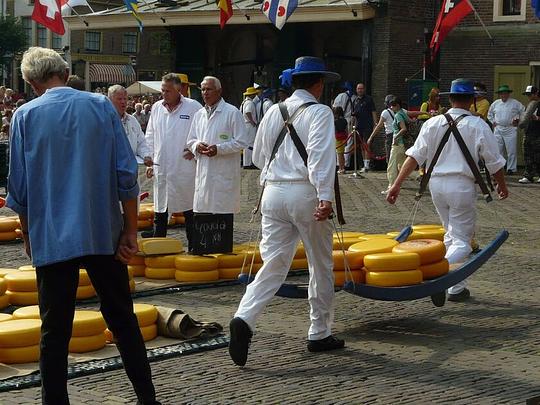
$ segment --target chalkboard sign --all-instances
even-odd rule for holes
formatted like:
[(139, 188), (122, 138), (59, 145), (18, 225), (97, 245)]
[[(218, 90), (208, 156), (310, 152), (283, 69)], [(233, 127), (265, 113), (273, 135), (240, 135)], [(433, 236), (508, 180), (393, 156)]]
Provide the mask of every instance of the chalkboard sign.
[(194, 224), (193, 228), (192, 238), (193, 254), (227, 253), (232, 252), (233, 242), (233, 214), (207, 214), (195, 213), (193, 219)]

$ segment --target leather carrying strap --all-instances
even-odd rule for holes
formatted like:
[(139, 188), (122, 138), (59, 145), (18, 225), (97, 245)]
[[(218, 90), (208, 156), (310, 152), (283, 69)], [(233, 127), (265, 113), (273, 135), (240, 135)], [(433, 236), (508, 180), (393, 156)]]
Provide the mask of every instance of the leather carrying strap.
[(420, 186), (420, 189), (416, 195), (417, 200), (422, 196), (426, 189), (434, 168), (444, 147), (448, 141), (451, 134), (453, 134), (480, 188), (487, 203), (493, 200), (492, 199), (489, 189), (481, 175), (479, 169), (470, 152), (457, 127), (457, 125), (463, 118), (468, 116), (468, 114), (464, 114), (460, 116), (455, 120), (447, 113), (444, 115), (448, 123), (449, 127), (443, 136), (428, 169), (422, 178)]

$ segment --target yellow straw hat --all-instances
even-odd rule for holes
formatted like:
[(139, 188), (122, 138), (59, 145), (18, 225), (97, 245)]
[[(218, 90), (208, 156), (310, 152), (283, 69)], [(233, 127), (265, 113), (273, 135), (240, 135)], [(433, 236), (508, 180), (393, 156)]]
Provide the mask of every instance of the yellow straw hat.
[(244, 93), (242, 94), (245, 96), (255, 95), (259, 93), (259, 91), (254, 87), (248, 87)]

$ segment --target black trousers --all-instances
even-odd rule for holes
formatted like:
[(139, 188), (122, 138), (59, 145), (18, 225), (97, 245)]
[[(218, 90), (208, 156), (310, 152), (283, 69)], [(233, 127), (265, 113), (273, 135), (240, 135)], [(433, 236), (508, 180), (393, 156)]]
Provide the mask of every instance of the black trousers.
[(525, 169), (524, 176), (528, 178), (532, 181), (535, 175), (540, 175), (540, 134), (528, 134), (526, 133), (523, 141)]
[(36, 268), (39, 299), (40, 316), (42, 320), (40, 350), (40, 366), (43, 404), (60, 405), (69, 404), (67, 388), (68, 345), (71, 337), (80, 264), (85, 267), (100, 300), (100, 309), (107, 324), (117, 340), (117, 346), (122, 358), (124, 367), (138, 398), (140, 404), (159, 404), (155, 400), (155, 391), (151, 377), (151, 371), (146, 354), (146, 349), (133, 308), (133, 302), (130, 294), (127, 267), (112, 256), (104, 256), (96, 255), (83, 257)]
[[(168, 214), (168, 210), (163, 213), (156, 212), (154, 218), (154, 237), (165, 237), (167, 233)], [(188, 241), (188, 251), (191, 251), (193, 249), (192, 245), (193, 223), (193, 210), (183, 211), (185, 221), (186, 237)]]

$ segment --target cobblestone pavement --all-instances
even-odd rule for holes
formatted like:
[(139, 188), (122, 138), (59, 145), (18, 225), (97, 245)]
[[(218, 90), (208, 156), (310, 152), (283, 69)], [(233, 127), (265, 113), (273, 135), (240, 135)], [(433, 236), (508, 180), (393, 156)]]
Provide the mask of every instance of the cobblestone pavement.
[[(250, 403), (348, 403), (481, 404), (524, 403), (528, 399), (540, 396), (540, 255), (539, 251), (540, 229), (539, 207), (540, 185), (519, 185), (515, 176), (509, 180), (511, 196), (507, 201), (491, 203), (492, 208), (480, 200), (477, 238), (481, 245), (491, 240), (499, 229), (506, 226), (511, 235), (498, 254), (473, 276), (470, 283), (473, 299), (466, 303), (448, 303), (442, 308), (435, 308), (428, 299), (399, 303), (367, 300), (342, 292), (336, 294), (335, 332), (346, 339), (346, 349), (326, 354), (311, 354), (306, 351), (305, 341), (308, 324), (308, 306), (306, 301), (275, 298), (259, 322), (246, 369), (239, 369), (232, 364), (225, 349), (163, 360), (152, 364), (159, 399), (165, 404)], [(409, 181), (397, 206), (388, 206), (380, 192), (386, 186), (384, 173), (367, 173), (365, 180), (342, 177), (343, 200), (348, 223), (344, 229), (371, 232), (382, 232), (399, 229), (405, 224), (412, 209), (416, 182)], [(138, 300), (181, 308), (197, 319), (217, 321), (227, 325), (244, 291), (240, 285), (157, 296)], [(97, 404), (134, 403), (134, 396), (124, 373), (120, 370), (69, 380), (69, 387), (72, 403)], [(249, 212), (257, 196), (256, 177), (259, 171), (245, 171), (242, 183), (243, 211), (236, 218), (236, 242), (246, 242), (249, 232)], [(1, 404), (39, 404), (39, 387), (0, 394)], [(0, 245), (0, 268), (28, 263), (22, 255), (19, 245)], [(438, 220), (429, 196), (425, 195), (416, 217), (416, 223), (430, 223)], [(172, 234), (184, 235), (182, 230), (173, 230)]]

